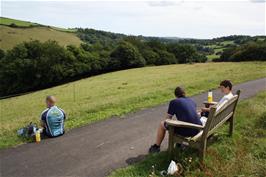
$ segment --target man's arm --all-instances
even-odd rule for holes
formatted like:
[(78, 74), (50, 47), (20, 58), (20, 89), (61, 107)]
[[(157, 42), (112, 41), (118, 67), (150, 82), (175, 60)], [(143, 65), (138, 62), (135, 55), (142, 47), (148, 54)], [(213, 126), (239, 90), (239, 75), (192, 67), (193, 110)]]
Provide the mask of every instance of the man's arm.
[(201, 111), (204, 112), (209, 112), (210, 111), (210, 107), (208, 108), (201, 108)]
[(46, 126), (44, 121), (42, 120), (40, 120), (40, 126), (43, 128), (47, 127)]
[(59, 108), (62, 112), (64, 116), (64, 121), (66, 119), (66, 115), (64, 110), (60, 108)]
[(173, 100), (171, 101), (170, 102), (168, 108), (167, 114), (166, 115), (166, 119), (172, 119), (173, 115), (175, 115), (175, 105), (173, 104), (175, 104)]
[(42, 128), (46, 128), (46, 122), (45, 121), (47, 110), (46, 110), (44, 111), (43, 111), (40, 117), (40, 125)]

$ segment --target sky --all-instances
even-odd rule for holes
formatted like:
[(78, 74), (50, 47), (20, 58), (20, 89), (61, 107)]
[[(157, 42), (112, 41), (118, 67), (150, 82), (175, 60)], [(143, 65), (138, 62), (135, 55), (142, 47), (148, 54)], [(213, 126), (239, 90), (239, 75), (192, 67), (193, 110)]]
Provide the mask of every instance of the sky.
[(168, 37), (197, 38), (203, 39), (237, 34), (238, 35), (266, 35), (265, 11), (266, 2), (262, 0), (236, 1), (188, 1), (184, 0), (176, 1), (101, 1), (65, 1), (61, 0), (55, 1), (46, 1), (42, 0), (30, 1), (23, 1), (5, 0), (1, 2), (1, 16), (35, 22), (47, 25), (69, 28), (78, 27), (89, 28), (133, 35), (155, 36)]

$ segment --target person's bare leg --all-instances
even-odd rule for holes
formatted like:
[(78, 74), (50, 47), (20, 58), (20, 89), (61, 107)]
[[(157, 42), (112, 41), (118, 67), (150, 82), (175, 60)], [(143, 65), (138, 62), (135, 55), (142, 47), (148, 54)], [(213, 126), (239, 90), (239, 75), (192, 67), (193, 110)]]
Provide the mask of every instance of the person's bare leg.
[(164, 121), (162, 121), (162, 123), (161, 121), (157, 131), (156, 145), (160, 146), (165, 136), (166, 129), (165, 129), (164, 125)]

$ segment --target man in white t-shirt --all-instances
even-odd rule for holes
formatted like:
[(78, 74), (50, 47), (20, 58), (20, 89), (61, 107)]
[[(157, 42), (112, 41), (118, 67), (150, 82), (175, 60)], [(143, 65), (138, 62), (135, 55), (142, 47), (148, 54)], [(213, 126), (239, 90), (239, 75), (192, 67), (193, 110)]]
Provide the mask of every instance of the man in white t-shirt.
[[(220, 87), (219, 87), (221, 91), (224, 95), (217, 104), (216, 107), (216, 111), (223, 107), (229, 100), (233, 98), (232, 89), (232, 85), (231, 81), (227, 80), (225, 80), (220, 83)], [(201, 109), (201, 117), (202, 115), (201, 120), (203, 124), (205, 124), (207, 120), (206, 117), (208, 117), (209, 112), (211, 107), (207, 108), (206, 107)]]

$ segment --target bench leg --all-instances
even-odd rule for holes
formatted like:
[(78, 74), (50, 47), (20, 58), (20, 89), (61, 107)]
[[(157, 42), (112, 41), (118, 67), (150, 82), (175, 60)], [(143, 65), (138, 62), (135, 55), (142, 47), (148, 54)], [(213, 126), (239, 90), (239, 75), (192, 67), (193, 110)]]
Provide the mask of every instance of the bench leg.
[(169, 133), (168, 148), (168, 155), (169, 161), (172, 157), (173, 159), (174, 149), (174, 128), (173, 127), (169, 127)]
[(203, 163), (205, 156), (206, 152), (207, 140), (208, 139), (203, 140), (202, 145), (201, 143), (200, 150), (199, 149), (200, 152), (200, 162)]
[(233, 135), (234, 123), (234, 117), (231, 117), (229, 120), (229, 136), (232, 136)]

